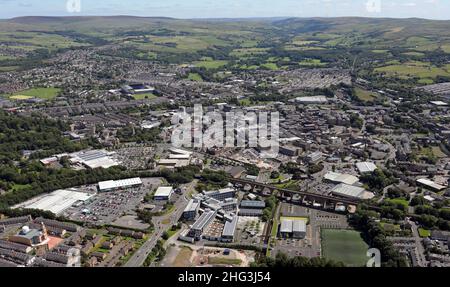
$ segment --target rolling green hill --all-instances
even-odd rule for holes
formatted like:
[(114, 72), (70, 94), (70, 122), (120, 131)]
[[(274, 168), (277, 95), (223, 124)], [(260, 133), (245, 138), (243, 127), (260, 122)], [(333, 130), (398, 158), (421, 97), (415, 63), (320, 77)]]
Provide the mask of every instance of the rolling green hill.
[[(49, 57), (46, 53), (55, 53), (63, 49), (74, 49), (114, 44), (119, 48), (107, 55), (168, 63), (192, 64), (204, 69), (213, 70), (239, 69), (243, 67), (255, 67), (261, 69), (283, 69), (317, 67), (334, 67), (351, 68), (357, 72), (374, 77), (386, 76), (426, 83), (449, 77), (447, 66), (450, 55), (450, 21), (439, 21), (419, 19), (390, 19), (347, 17), (343, 18), (286, 18), (185, 20), (168, 18), (121, 16), (93, 17), (23, 17), (0, 21), (0, 42), (7, 44), (5, 48), (17, 53), (0, 55), (0, 70), (4, 67), (25, 67), (29, 59)], [(422, 69), (407, 74), (392, 72), (405, 63), (418, 62), (422, 64), (411, 66)], [(423, 67), (429, 67), (430, 71), (425, 71)]]

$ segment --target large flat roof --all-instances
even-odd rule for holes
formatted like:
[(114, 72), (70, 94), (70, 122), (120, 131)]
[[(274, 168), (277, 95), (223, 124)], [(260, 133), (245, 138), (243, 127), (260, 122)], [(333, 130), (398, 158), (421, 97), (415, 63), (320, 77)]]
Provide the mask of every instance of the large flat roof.
[(93, 169), (101, 167), (104, 168), (108, 168), (119, 165), (119, 163), (111, 158), (106, 150), (89, 150), (87, 151), (83, 151), (70, 154), (71, 162), (78, 162), (83, 164), (88, 167)]
[(417, 183), (418, 182), (422, 184), (432, 188), (436, 190), (441, 190), (446, 188), (445, 186), (441, 185), (438, 184), (430, 180), (425, 178), (420, 178), (422, 179), (417, 179)]
[(184, 212), (196, 211), (199, 207), (200, 206), (200, 202), (199, 200), (191, 199), (188, 204), (184, 210)]
[(306, 232), (306, 220), (300, 219), (298, 220), (293, 220), (293, 232)]
[(86, 193), (72, 190), (57, 190), (52, 193), (37, 197), (19, 205), (18, 205), (13, 208), (37, 209), (51, 212), (58, 215), (78, 201), (86, 201), (94, 195)]
[(335, 182), (344, 183), (350, 185), (352, 185), (359, 181), (358, 177), (348, 174), (343, 174), (330, 171), (326, 174), (325, 174), (324, 178), (330, 181)]
[(215, 217), (216, 213), (215, 211), (207, 210), (209, 211), (205, 211), (197, 220), (194, 224), (193, 223), (192, 229), (201, 230), (203, 230), (208, 224), (212, 219), (212, 217)]
[(283, 219), (281, 220), (280, 233), (292, 233), (293, 231), (293, 221), (289, 219)]
[(297, 102), (304, 103), (324, 103), (328, 102), (328, 101), (327, 97), (323, 96), (307, 96), (305, 97), (299, 97), (295, 98), (296, 103)]
[(224, 228), (222, 232), (222, 236), (227, 236), (231, 237), (234, 236), (234, 235), (236, 228), (238, 220), (238, 216), (234, 216), (232, 220), (230, 221), (226, 221), (224, 227)]
[(332, 194), (344, 197), (354, 198), (363, 199), (370, 199), (374, 197), (374, 193), (370, 192), (367, 191), (363, 188), (342, 183), (333, 188), (331, 192), (332, 192)]
[(376, 171), (377, 167), (373, 162), (359, 162), (355, 164), (360, 173), (364, 173)]
[(173, 190), (173, 187), (158, 187), (154, 195), (156, 197), (168, 197), (172, 194)]
[(141, 179), (139, 178), (130, 178), (128, 179), (117, 180), (103, 181), (98, 183), (99, 190), (109, 190), (119, 188), (124, 188), (137, 185), (141, 185), (142, 183)]

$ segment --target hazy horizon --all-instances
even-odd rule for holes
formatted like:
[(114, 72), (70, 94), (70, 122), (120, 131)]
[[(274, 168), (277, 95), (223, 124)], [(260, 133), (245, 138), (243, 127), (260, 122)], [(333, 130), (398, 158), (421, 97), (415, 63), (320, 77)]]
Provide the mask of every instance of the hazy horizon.
[[(391, 1), (379, 0), (278, 0), (274, 3), (269, 0), (225, 0), (221, 1), (207, 0), (192, 0), (188, 1), (176, 0), (155, 0), (151, 1), (133, 0), (124, 1), (114, 0), (107, 1), (103, 0), (93, 1), (82, 0), (42, 0), (38, 3), (34, 0), (0, 0), (1, 9), (0, 14), (0, 19), (8, 19), (25, 16), (122, 16), (120, 15), (143, 17), (167, 17), (181, 19), (257, 18), (298, 17), (302, 18), (321, 17), (360, 17), (385, 18), (419, 18), (435, 20), (450, 20), (450, 0), (397, 0)], [(76, 5), (67, 6), (68, 2)], [(77, 5), (77, 1), (82, 5)]]

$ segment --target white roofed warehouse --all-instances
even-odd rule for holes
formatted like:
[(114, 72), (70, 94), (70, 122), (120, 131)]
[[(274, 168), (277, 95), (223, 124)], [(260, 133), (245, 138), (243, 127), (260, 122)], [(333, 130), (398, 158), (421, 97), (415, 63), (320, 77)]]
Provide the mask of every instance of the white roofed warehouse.
[(98, 188), (100, 192), (114, 191), (115, 190), (123, 188), (128, 188), (137, 187), (142, 185), (142, 182), (140, 178), (128, 178), (130, 179), (102, 181), (98, 183)]
[(440, 191), (446, 188), (447, 187), (436, 183), (435, 182), (430, 180), (426, 178), (421, 178), (416, 180), (416, 182), (420, 184), (422, 186), (430, 190), (436, 191)]
[(42, 195), (15, 206), (13, 208), (37, 209), (51, 212), (57, 215), (61, 214), (67, 209), (73, 205), (77, 202), (84, 202), (91, 198), (94, 195), (83, 192), (78, 191), (74, 189), (68, 189), (66, 190), (57, 190), (51, 193)]
[(171, 187), (159, 187), (156, 191), (154, 195), (154, 200), (170, 200), (170, 198), (173, 193), (173, 188)]
[(307, 220), (302, 218), (283, 218), (282, 216), (281, 221), (279, 233), (282, 238), (290, 238), (301, 239), (305, 238), (306, 234), (306, 228)]
[(369, 173), (374, 172), (377, 168), (377, 166), (372, 162), (359, 162), (355, 164), (360, 174)]
[(332, 194), (336, 196), (353, 199), (361, 199), (359, 200), (369, 199), (373, 198), (375, 195), (371, 192), (367, 191), (363, 188), (346, 184), (342, 183), (334, 187), (331, 191)]
[(359, 181), (358, 177), (348, 174), (343, 174), (330, 171), (326, 175), (325, 173), (324, 179), (331, 182), (336, 183), (342, 183), (350, 185), (352, 185), (358, 182)]

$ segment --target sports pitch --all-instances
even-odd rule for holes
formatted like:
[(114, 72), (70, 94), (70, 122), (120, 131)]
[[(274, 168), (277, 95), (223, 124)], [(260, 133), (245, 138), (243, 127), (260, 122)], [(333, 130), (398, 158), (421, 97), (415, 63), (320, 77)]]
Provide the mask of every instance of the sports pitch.
[(62, 89), (56, 88), (33, 88), (24, 91), (18, 92), (9, 97), (11, 98), (9, 99), (18, 100), (24, 100), (32, 98), (37, 98), (49, 100), (54, 99), (58, 94), (61, 90)]
[(321, 229), (322, 249), (322, 253), (324, 258), (330, 259), (336, 261), (343, 262), (346, 266), (359, 267), (365, 266), (368, 259), (366, 253), (369, 248), (367, 244), (362, 239), (359, 232), (350, 230)]

